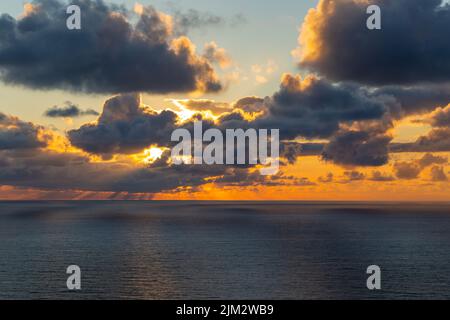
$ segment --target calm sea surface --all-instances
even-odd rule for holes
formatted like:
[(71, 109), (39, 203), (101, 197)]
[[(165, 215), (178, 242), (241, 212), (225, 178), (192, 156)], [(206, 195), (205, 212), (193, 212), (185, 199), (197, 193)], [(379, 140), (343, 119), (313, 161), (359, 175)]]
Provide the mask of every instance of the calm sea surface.
[[(73, 299), (266, 299), (385, 299), (450, 298), (450, 204), (285, 203), (267, 202), (255, 203), (247, 202), (0, 202), (0, 299), (46, 299), (50, 298)], [(77, 293), (66, 289), (66, 267), (73, 264), (79, 265), (82, 271), (82, 290)], [(366, 289), (366, 267), (376, 264), (382, 269), (382, 290), (375, 292)]]

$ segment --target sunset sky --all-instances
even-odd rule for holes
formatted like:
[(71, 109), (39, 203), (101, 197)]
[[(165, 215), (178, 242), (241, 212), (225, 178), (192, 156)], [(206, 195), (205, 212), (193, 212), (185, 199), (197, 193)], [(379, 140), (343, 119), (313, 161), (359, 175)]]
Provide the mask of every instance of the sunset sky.
[[(68, 2), (60, 0), (0, 1), (0, 200), (57, 199), (260, 200), (450, 201), (450, 40), (450, 3), (437, 0), (373, 0), (267, 1), (245, 0), (112, 1), (74, 0), (69, 3), (81, 6), (81, 30), (67, 30), (66, 23)], [(177, 128), (191, 128), (194, 119), (201, 119), (209, 125), (223, 130), (229, 128), (280, 129), (282, 166), (276, 175), (263, 177), (255, 167), (192, 165), (173, 165), (170, 158), (170, 134)], [(379, 4), (382, 14), (382, 30), (368, 30), (366, 7), (371, 4)]]

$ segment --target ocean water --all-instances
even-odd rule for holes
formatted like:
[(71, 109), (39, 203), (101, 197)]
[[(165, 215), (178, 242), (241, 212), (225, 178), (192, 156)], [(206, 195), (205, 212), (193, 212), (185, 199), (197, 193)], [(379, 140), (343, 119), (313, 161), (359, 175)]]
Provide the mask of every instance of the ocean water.
[[(350, 203), (241, 202), (0, 202), (0, 299), (287, 299), (450, 299), (450, 204)], [(81, 266), (82, 291), (69, 291), (66, 286), (66, 267), (73, 264)], [(371, 291), (366, 288), (366, 270), (369, 265), (378, 265), (381, 269), (381, 291)]]

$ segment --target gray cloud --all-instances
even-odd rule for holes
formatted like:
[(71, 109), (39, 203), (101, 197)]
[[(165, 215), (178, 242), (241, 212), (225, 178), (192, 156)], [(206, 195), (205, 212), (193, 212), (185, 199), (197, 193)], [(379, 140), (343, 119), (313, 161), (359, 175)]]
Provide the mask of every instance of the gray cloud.
[[(394, 169), (396, 176), (400, 179), (404, 179), (409, 180), (416, 179), (422, 172), (426, 168), (433, 165), (440, 164), (438, 165), (446, 164), (449, 160), (445, 157), (435, 156), (432, 154), (427, 153), (421, 158), (414, 161), (406, 162), (398, 162), (394, 164)], [(433, 177), (437, 177), (439, 173), (437, 172), (432, 173)], [(436, 171), (436, 169), (432, 169), (432, 171)]]
[[(368, 3), (356, 0), (344, 1), (321, 0), (316, 10), (310, 12), (303, 26), (303, 56), (300, 65), (319, 72), (331, 79), (341, 81), (355, 81), (363, 83), (379, 85), (394, 84), (407, 84), (429, 82), (448, 82), (450, 71), (450, 43), (447, 38), (450, 27), (450, 7), (448, 3), (441, 6), (443, 0), (373, 0), (370, 4), (379, 5), (382, 13), (382, 30), (369, 30), (366, 25)], [(313, 55), (313, 48), (319, 52)]]
[(433, 154), (427, 153), (422, 158), (418, 160), (418, 165), (419, 163), (420, 167), (425, 168), (431, 165), (436, 164), (445, 164), (448, 162), (448, 158), (439, 156), (434, 156)]
[(245, 97), (240, 99), (233, 104), (233, 107), (244, 111), (250, 113), (257, 113), (262, 111), (266, 111), (267, 107), (265, 103), (265, 99), (258, 97), (253, 96), (251, 97)]
[[(182, 126), (192, 131), (192, 120), (203, 119), (205, 128), (217, 127), (222, 130), (231, 128), (280, 129), (282, 144), (282, 155), (292, 164), (299, 155), (317, 155), (322, 153), (324, 159), (343, 165), (378, 166), (385, 164), (389, 159), (389, 151), (398, 152), (407, 145), (390, 145), (392, 138), (387, 132), (392, 128), (394, 119), (399, 119), (406, 115), (417, 113), (432, 109), (432, 105), (437, 102), (448, 101), (449, 97), (447, 91), (430, 87), (426, 88), (416, 87), (405, 89), (398, 87), (387, 87), (375, 90), (347, 83), (334, 84), (311, 76), (301, 80), (300, 76), (285, 75), (279, 90), (270, 97), (263, 98), (253, 97), (243, 98), (234, 103), (222, 103), (211, 100), (179, 100), (188, 110), (209, 111), (220, 115), (216, 122), (206, 121), (201, 114), (197, 114), (189, 121)], [(132, 113), (128, 107), (118, 107), (115, 112), (118, 118), (100, 117), (98, 124), (88, 124), (77, 130), (69, 132), (69, 137), (73, 144), (89, 152), (100, 153), (130, 153), (151, 144), (168, 145), (171, 131), (179, 126), (176, 115), (169, 110), (159, 114), (148, 110), (144, 112), (138, 107), (138, 102), (134, 100)], [(296, 147), (290, 141), (298, 138), (315, 139), (328, 139), (330, 143), (304, 143)], [(156, 133), (149, 125), (148, 120), (158, 118), (156, 122), (166, 128)], [(256, 119), (250, 120), (244, 117), (242, 110), (249, 112), (263, 111)], [(110, 103), (105, 103), (103, 114), (110, 113)]]
[(335, 135), (325, 147), (322, 156), (325, 160), (332, 161), (337, 164), (343, 165), (372, 166), (380, 166), (386, 164), (389, 159), (389, 152), (388, 145), (393, 138), (385, 134), (371, 131), (351, 131), (343, 131)]
[(416, 179), (420, 173), (421, 173), (422, 169), (417, 163), (413, 162), (397, 162), (394, 166), (394, 170), (396, 175), (399, 179), (403, 179), (408, 180)]
[(192, 30), (200, 29), (202, 30), (209, 29), (213, 27), (218, 27), (229, 26), (234, 27), (246, 23), (246, 19), (244, 15), (240, 14), (236, 14), (230, 17), (226, 18), (207, 11), (201, 11), (194, 9), (183, 10), (179, 8), (176, 5), (170, 4), (171, 9), (170, 11), (173, 16), (174, 22), (175, 20), (176, 32), (179, 34), (185, 34)]
[(186, 34), (189, 30), (194, 29), (216, 26), (220, 26), (224, 25), (226, 21), (223, 17), (213, 14), (209, 12), (202, 12), (195, 9), (190, 9), (186, 11), (175, 9), (173, 12), (173, 16), (177, 26), (179, 34)]
[(326, 176), (320, 176), (318, 179), (319, 182), (324, 183), (330, 183), (334, 181), (334, 177), (333, 173), (329, 172)]
[(363, 173), (356, 171), (347, 171), (343, 173), (345, 174), (344, 175), (348, 180), (353, 181), (358, 181), (363, 180), (365, 179), (365, 175)]
[(368, 180), (380, 182), (385, 182), (394, 181), (395, 179), (392, 175), (380, 172), (381, 171), (374, 171), (373, 170), (372, 175)]
[(67, 30), (66, 25), (66, 4), (59, 0), (34, 0), (32, 3), (35, 8), (32, 12), (18, 19), (6, 14), (0, 15), (0, 79), (7, 84), (21, 85), (36, 89), (60, 89), (93, 93), (118, 93), (138, 91), (156, 93), (182, 92), (198, 90), (212, 92), (220, 90), (222, 86), (209, 62), (204, 58), (194, 53), (192, 43), (186, 38), (173, 39), (171, 21), (150, 6), (145, 7), (136, 24), (132, 24), (127, 18), (133, 14), (123, 7), (106, 4), (102, 1), (84, 0), (75, 0), (71, 3), (80, 6), (82, 14), (82, 30)]
[(80, 109), (79, 106), (76, 105), (70, 102), (66, 102), (65, 106), (59, 107), (60, 106), (55, 106), (45, 111), (44, 115), (48, 117), (55, 118), (61, 117), (64, 118), (72, 118), (84, 116), (98, 116), (99, 114), (98, 112), (92, 109), (88, 109), (84, 110)]
[[(29, 122), (25, 122), (15, 117), (6, 115), (0, 112), (0, 150), (29, 149), (44, 147), (46, 146), (45, 135), (43, 127), (37, 126)], [(39, 133), (42, 133), (41, 138), (39, 138)]]
[(106, 155), (116, 153), (133, 153), (138, 152), (148, 147), (153, 144), (164, 146), (168, 144), (172, 132), (176, 127), (177, 115), (170, 111), (163, 111), (158, 113), (146, 107), (141, 106), (140, 97), (138, 94), (128, 94), (114, 97), (105, 102), (102, 113), (96, 124), (86, 124), (77, 129), (68, 132), (68, 138), (73, 145), (82, 149), (88, 152)]
[(439, 108), (432, 113), (431, 118), (431, 122), (432, 126), (437, 127), (450, 127), (450, 103), (447, 107), (443, 108)]
[(269, 176), (263, 176), (257, 171), (249, 172), (251, 171), (240, 168), (232, 168), (227, 170), (226, 174), (214, 180), (215, 183), (230, 186), (244, 187), (253, 186), (284, 186), (288, 185), (299, 186), (313, 186), (316, 184), (305, 178), (299, 178), (292, 176), (288, 176), (280, 172), (278, 174)]
[(373, 89), (370, 95), (375, 99), (383, 103), (389, 110), (391, 116), (396, 119), (400, 119), (407, 116), (426, 113), (434, 110), (438, 107), (447, 105), (450, 101), (450, 85), (447, 84), (443, 85), (437, 84), (435, 85), (405, 86), (386, 86), (379, 88)]
[(444, 171), (443, 167), (439, 166), (433, 166), (431, 169), (431, 179), (432, 181), (441, 182), (448, 181), (448, 178)]
[(137, 166), (133, 163), (123, 162), (112, 162), (94, 163), (86, 156), (70, 152), (60, 153), (43, 149), (29, 149), (27, 150), (0, 150), (0, 163), (2, 167), (0, 171), (0, 184), (5, 185), (28, 188), (36, 188), (42, 190), (65, 190), (101, 192), (151, 193), (195, 190), (206, 183), (216, 183), (222, 186), (257, 186), (262, 185), (277, 186), (286, 184), (307, 186), (314, 184), (303, 178), (297, 178), (280, 174), (272, 177), (262, 176), (257, 172), (251, 172), (246, 168), (240, 168), (222, 165), (213, 166), (203, 165), (195, 165), (177, 166), (169, 163), (170, 152), (165, 152), (161, 159), (147, 166)]
[(387, 112), (384, 104), (371, 97), (367, 91), (362, 88), (349, 84), (333, 84), (325, 80), (311, 77), (302, 80), (299, 76), (285, 75), (279, 91), (274, 94), (272, 98), (266, 100), (268, 111), (266, 115), (254, 122), (261, 127), (282, 129), (281, 135), (285, 139), (293, 139), (300, 136), (307, 138), (328, 138), (338, 131), (340, 123), (376, 119), (380, 118)]
[(431, 112), (430, 118), (425, 121), (430, 122), (433, 127), (427, 134), (418, 138), (415, 142), (409, 143), (403, 143), (393, 144), (390, 148), (392, 152), (443, 152), (450, 151), (450, 129), (448, 121), (449, 119), (449, 106), (443, 108), (439, 108), (432, 113)]

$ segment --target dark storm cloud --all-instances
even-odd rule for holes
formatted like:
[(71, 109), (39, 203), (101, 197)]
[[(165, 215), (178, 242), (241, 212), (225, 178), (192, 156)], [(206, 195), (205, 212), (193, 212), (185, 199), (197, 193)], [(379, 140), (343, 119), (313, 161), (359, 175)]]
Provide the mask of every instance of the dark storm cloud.
[[(176, 116), (171, 110), (160, 113), (142, 111), (138, 102), (132, 99), (133, 112), (127, 112), (129, 107), (115, 108), (118, 119), (101, 116), (98, 124), (88, 124), (79, 129), (69, 132), (69, 138), (74, 145), (88, 152), (103, 154), (120, 153), (133, 153), (152, 144), (168, 147), (171, 131), (180, 126), (193, 132), (192, 124), (195, 119), (204, 121), (204, 130), (215, 127), (222, 130), (235, 128), (280, 129), (281, 149), (281, 156), (292, 164), (299, 155), (317, 155), (322, 153), (323, 158), (341, 165), (380, 166), (389, 161), (389, 150), (397, 152), (401, 151), (398, 145), (389, 146), (392, 137), (386, 132), (393, 127), (394, 120), (413, 114), (420, 114), (434, 109), (437, 103), (444, 105), (448, 103), (450, 95), (449, 89), (438, 86), (416, 87), (404, 88), (391, 86), (374, 90), (348, 83), (331, 83), (325, 80), (311, 76), (304, 78), (287, 74), (284, 77), (279, 90), (270, 97), (263, 98), (253, 97), (243, 98), (232, 104), (222, 103), (211, 100), (177, 100), (187, 108), (194, 111), (210, 111), (220, 115), (215, 122), (206, 119), (199, 113), (187, 122), (180, 125)], [(299, 138), (310, 139), (327, 139), (330, 143), (303, 143), (297, 146), (291, 141)], [(152, 129), (146, 122), (151, 119), (159, 119), (153, 122), (163, 126), (163, 130)], [(249, 119), (243, 112), (260, 113), (256, 119)], [(110, 104), (106, 102), (103, 113), (110, 113)], [(120, 98), (116, 96), (117, 103), (120, 104)]]
[[(282, 139), (309, 138), (318, 138), (329, 139), (329, 143), (325, 145), (314, 145), (316, 152), (323, 150), (323, 158), (341, 165), (378, 166), (386, 164), (389, 159), (389, 144), (392, 139), (387, 131), (393, 127), (393, 121), (407, 116), (431, 111), (442, 105), (447, 105), (450, 100), (450, 87), (441, 85), (404, 87), (394, 86), (388, 86), (376, 89), (347, 83), (334, 84), (322, 79), (312, 78), (302, 80), (297, 77), (286, 75), (279, 91), (271, 97), (264, 100), (267, 112), (262, 117), (255, 120), (256, 126), (263, 127), (280, 128)], [(342, 129), (343, 126), (359, 124), (356, 129)], [(444, 111), (435, 116), (442, 120), (447, 115)]]
[(258, 97), (253, 96), (251, 97), (245, 97), (240, 99), (233, 104), (233, 107), (244, 111), (250, 113), (257, 113), (262, 111), (266, 111), (266, 106), (264, 103), (265, 99)]
[[(230, 104), (217, 102), (210, 100), (179, 100), (185, 107), (194, 111), (211, 111), (221, 116), (214, 122), (205, 120), (201, 114), (197, 114), (190, 120), (181, 126), (192, 132), (192, 123), (195, 119), (204, 121), (204, 130), (213, 127), (223, 130), (233, 128), (280, 129), (281, 149), (281, 156), (292, 164), (299, 155), (317, 155), (323, 151), (323, 158), (342, 165), (377, 166), (385, 164), (389, 158), (389, 144), (392, 138), (386, 132), (393, 127), (393, 120), (409, 115), (432, 110), (435, 103), (446, 104), (450, 96), (448, 90), (440, 87), (413, 87), (409, 88), (393, 87), (386, 87), (375, 90), (348, 83), (333, 84), (325, 80), (311, 76), (304, 78), (287, 74), (284, 77), (279, 90), (269, 98), (247, 97)], [(117, 107), (115, 112), (118, 118), (100, 117), (98, 124), (88, 124), (77, 130), (69, 132), (69, 138), (73, 144), (88, 152), (104, 154), (113, 153), (131, 153), (154, 144), (168, 147), (171, 131), (180, 126), (174, 113), (168, 110), (158, 115), (154, 112), (142, 112), (137, 101), (132, 99), (133, 112), (128, 112), (128, 107)], [(329, 139), (329, 144), (304, 143), (297, 146), (289, 142), (297, 138), (316, 139)], [(148, 125), (147, 120), (158, 118), (153, 122), (164, 126), (165, 130), (156, 130)], [(263, 112), (255, 119), (248, 119), (242, 111), (251, 112)], [(106, 102), (103, 113), (110, 113), (111, 104)], [(120, 104), (120, 97), (114, 99)]]
[(251, 171), (240, 168), (232, 168), (227, 170), (226, 174), (222, 176), (215, 179), (214, 182), (218, 184), (229, 186), (242, 187), (255, 186), (253, 187), (262, 186), (284, 186), (288, 185), (297, 186), (313, 186), (316, 184), (305, 178), (300, 178), (286, 175), (281, 172), (275, 175), (267, 176), (263, 176), (257, 171)]
[(83, 110), (81, 109), (76, 105), (70, 102), (67, 102), (66, 105), (61, 107), (57, 106), (52, 107), (45, 111), (44, 115), (48, 117), (55, 118), (61, 117), (64, 118), (72, 118), (84, 116), (98, 116), (99, 114), (98, 112), (92, 109)]
[(195, 54), (193, 44), (185, 37), (174, 39), (172, 19), (149, 6), (144, 8), (136, 24), (129, 23), (129, 17), (133, 14), (123, 7), (108, 5), (100, 0), (75, 0), (70, 3), (80, 6), (82, 15), (81, 30), (68, 30), (66, 26), (66, 10), (67, 4), (59, 0), (36, 0), (32, 2), (34, 10), (23, 17), (16, 19), (6, 14), (0, 15), (0, 79), (7, 84), (21, 85), (36, 89), (60, 89), (93, 93), (149, 92), (156, 93), (181, 92), (198, 90), (209, 92), (219, 91), (222, 87), (210, 63), (204, 58)]
[(372, 90), (370, 96), (385, 104), (393, 118), (399, 119), (409, 115), (420, 114), (432, 111), (438, 107), (446, 106), (450, 101), (450, 84), (445, 85), (433, 85), (411, 86), (404, 87), (400, 86), (386, 86)]
[(280, 154), (281, 157), (286, 159), (287, 160), (289, 164), (294, 164), (299, 156), (303, 153), (303, 148), (301, 144), (300, 143), (292, 142), (283, 142), (280, 147), (281, 147)]
[(42, 149), (36, 149), (32, 150), (16, 150), (0, 151), (0, 159), (4, 160), (7, 164), (0, 171), (0, 184), (21, 187), (30, 187), (30, 188), (67, 190), (71, 189), (82, 190), (100, 191), (108, 189), (109, 181), (117, 179), (121, 176), (128, 173), (131, 169), (126, 165), (99, 163), (91, 163), (88, 157), (70, 152), (61, 153)]
[(87, 156), (69, 152), (60, 153), (44, 149), (16, 149), (14, 150), (0, 150), (0, 163), (2, 167), (0, 171), (0, 185), (35, 188), (49, 190), (72, 190), (102, 192), (108, 192), (155, 193), (163, 191), (173, 191), (179, 188), (194, 188), (206, 183), (206, 178), (212, 178), (221, 176), (231, 168), (224, 166), (175, 166), (167, 163), (170, 153), (166, 152), (160, 160), (148, 166), (137, 166), (133, 163), (123, 162), (105, 163), (93, 163)]
[[(46, 146), (45, 138), (45, 134), (42, 127), (33, 124), (28, 122), (25, 122), (17, 118), (0, 113), (0, 150), (29, 149), (39, 148)], [(42, 132), (42, 136), (40, 140), (39, 136), (40, 132)]]
[(0, 184), (21, 187), (28, 187), (49, 190), (73, 190), (105, 192), (130, 192), (134, 193), (143, 192), (156, 193), (156, 192), (173, 190), (179, 187), (188, 187), (197, 186), (205, 183), (203, 179), (209, 176), (207, 172), (201, 172), (189, 171), (187, 167), (180, 166), (174, 167), (170, 166), (154, 168), (137, 168), (133, 165), (125, 163), (93, 163), (86, 157), (70, 153), (59, 153), (43, 150), (37, 150), (33, 152), (12, 152), (0, 151), (0, 158), (5, 163), (0, 171)]
[(369, 2), (357, 0), (343, 1), (321, 0), (316, 9), (310, 11), (303, 26), (299, 51), (301, 58), (301, 66), (316, 71), (330, 79), (341, 81), (355, 81), (363, 83), (379, 85), (394, 84), (407, 84), (429, 82), (448, 82), (450, 78), (450, 43), (448, 39), (448, 30), (450, 30), (450, 7), (448, 3), (441, 6), (443, 0), (374, 0), (369, 3), (381, 7), (382, 30), (369, 30), (366, 26), (366, 21), (369, 16), (366, 12)]
[(333, 84), (325, 80), (312, 77), (302, 79), (298, 76), (286, 74), (280, 88), (270, 99), (266, 99), (268, 113), (254, 122), (261, 127), (282, 129), (280, 133), (283, 139), (293, 139), (299, 136), (309, 138), (328, 138), (338, 131), (340, 123), (365, 120), (380, 119), (387, 110), (383, 103), (369, 96), (368, 92), (361, 88), (348, 84)]
[(0, 184), (19, 187), (26, 187), (47, 190), (70, 190), (100, 192), (153, 193), (164, 192), (173, 192), (183, 190), (193, 190), (207, 183), (218, 183), (224, 186), (230, 185), (251, 186), (263, 185), (276, 186), (285, 183), (300, 185), (312, 185), (305, 179), (300, 179), (280, 174), (274, 177), (262, 176), (258, 173), (251, 173), (245, 168), (239, 168), (222, 165), (213, 166), (203, 165), (193, 165), (177, 166), (169, 163), (170, 152), (166, 151), (161, 159), (147, 166), (136, 167), (134, 163), (122, 163), (114, 162), (94, 163), (86, 156), (70, 152), (60, 153), (42, 149), (35, 149), (31, 150), (0, 150), (0, 163), (2, 167), (0, 171)]
[(154, 144), (162, 146), (167, 145), (171, 135), (176, 126), (177, 116), (171, 111), (164, 111), (158, 113), (148, 108), (141, 106), (139, 94), (128, 94), (114, 97), (105, 102), (102, 113), (97, 122), (86, 124), (77, 129), (68, 132), (68, 138), (73, 145), (91, 153), (99, 154), (130, 153), (136, 153)]
[(392, 137), (381, 133), (369, 131), (343, 131), (335, 135), (325, 147), (322, 155), (323, 159), (342, 165), (373, 166), (380, 166), (386, 164), (389, 159), (388, 147)]

